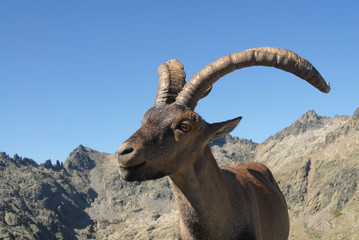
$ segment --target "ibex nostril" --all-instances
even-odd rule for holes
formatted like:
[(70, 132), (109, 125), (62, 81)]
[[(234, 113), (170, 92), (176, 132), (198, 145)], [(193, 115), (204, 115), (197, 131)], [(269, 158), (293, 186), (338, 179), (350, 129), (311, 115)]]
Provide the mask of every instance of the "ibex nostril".
[(119, 153), (120, 157), (122, 155), (128, 154), (132, 152), (133, 152), (134, 149), (131, 147), (129, 147), (124, 149)]

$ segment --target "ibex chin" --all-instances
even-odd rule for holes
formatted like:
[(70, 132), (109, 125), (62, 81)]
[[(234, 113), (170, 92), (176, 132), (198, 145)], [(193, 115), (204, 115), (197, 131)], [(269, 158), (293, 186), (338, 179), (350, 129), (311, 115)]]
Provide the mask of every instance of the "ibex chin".
[(159, 80), (157, 96), (153, 107), (148, 110), (143, 117), (142, 127), (120, 146), (118, 153), (118, 161), (120, 176), (127, 181), (138, 181), (151, 180), (169, 176), (180, 214), (179, 233), (179, 239), (267, 239), (278, 240), (287, 239), (289, 234), (289, 221), (286, 201), (269, 169), (262, 164), (254, 162), (243, 162), (228, 166), (219, 167), (210, 149), (209, 142), (232, 131), (240, 121), (241, 117), (219, 123), (209, 124), (194, 112), (197, 102), (208, 94), (217, 80), (234, 70), (252, 66), (268, 66), (278, 68), (294, 74), (303, 79), (324, 93), (328, 93), (330, 88), (316, 69), (306, 60), (289, 50), (265, 47), (239, 52), (225, 56), (209, 64), (194, 76), (189, 82), (185, 83), (185, 74), (182, 64), (176, 60), (171, 60), (161, 65), (158, 70)]

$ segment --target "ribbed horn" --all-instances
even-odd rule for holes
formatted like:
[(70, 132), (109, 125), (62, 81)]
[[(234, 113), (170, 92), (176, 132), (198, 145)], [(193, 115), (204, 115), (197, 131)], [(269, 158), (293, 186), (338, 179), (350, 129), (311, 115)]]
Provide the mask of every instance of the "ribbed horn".
[(176, 59), (172, 59), (163, 64), (159, 66), (158, 70), (159, 82), (157, 94), (154, 105), (157, 106), (161, 106), (175, 102), (175, 100), (178, 94), (182, 89), (186, 82), (185, 81), (186, 74), (185, 74), (183, 65)]
[(196, 106), (198, 101), (206, 95), (216, 81), (227, 74), (235, 70), (247, 67), (256, 66), (266, 66), (278, 68), (291, 73), (303, 79), (324, 93), (328, 93), (330, 89), (329, 83), (325, 82), (325, 81), (318, 71), (314, 68), (310, 62), (302, 58), (295, 53), (288, 50), (269, 47), (263, 47), (261, 48), (255, 48), (231, 54), (224, 56), (204, 67), (201, 71), (194, 75), (190, 81), (186, 84), (176, 98), (176, 103), (182, 105), (188, 106), (193, 110)]

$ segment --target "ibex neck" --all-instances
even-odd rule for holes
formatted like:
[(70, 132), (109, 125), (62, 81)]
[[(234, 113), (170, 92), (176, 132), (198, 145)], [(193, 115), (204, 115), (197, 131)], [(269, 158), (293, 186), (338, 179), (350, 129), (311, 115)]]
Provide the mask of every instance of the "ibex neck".
[(180, 227), (181, 235), (187, 236), (188, 239), (194, 238), (197, 239), (208, 239), (209, 236), (213, 237), (218, 234), (220, 236), (228, 220), (229, 212), (231, 208), (228, 193), (221, 175), (220, 169), (213, 155), (209, 146), (206, 146), (203, 153), (198, 155), (197, 159), (193, 159), (193, 165), (187, 167), (180, 172), (170, 176), (171, 183), (173, 187), (176, 201), (180, 211)]

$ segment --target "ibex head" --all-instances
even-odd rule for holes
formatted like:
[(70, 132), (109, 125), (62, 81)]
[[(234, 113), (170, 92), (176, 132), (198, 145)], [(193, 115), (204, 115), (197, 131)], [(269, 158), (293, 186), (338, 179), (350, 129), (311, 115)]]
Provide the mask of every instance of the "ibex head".
[(211, 140), (231, 132), (237, 125), (241, 119), (240, 117), (225, 122), (210, 124), (203, 120), (194, 110), (199, 100), (208, 94), (217, 80), (227, 74), (237, 69), (258, 65), (275, 67), (292, 73), (305, 80), (321, 91), (326, 93), (330, 91), (330, 87), (315, 68), (308, 61), (288, 50), (267, 47), (247, 50), (225, 56), (209, 64), (194, 76), (189, 82), (185, 83), (185, 74), (182, 64), (176, 60), (171, 60), (158, 67), (159, 83), (157, 95), (154, 106), (145, 113), (142, 122), (142, 127), (120, 146), (118, 153), (118, 162), (120, 169), (120, 174), (123, 179), (129, 181), (140, 181), (154, 179), (181, 172), (186, 166), (196, 164), (196, 160)]

